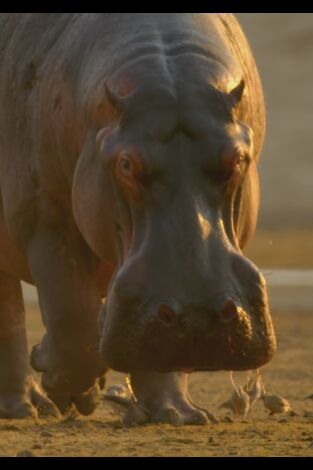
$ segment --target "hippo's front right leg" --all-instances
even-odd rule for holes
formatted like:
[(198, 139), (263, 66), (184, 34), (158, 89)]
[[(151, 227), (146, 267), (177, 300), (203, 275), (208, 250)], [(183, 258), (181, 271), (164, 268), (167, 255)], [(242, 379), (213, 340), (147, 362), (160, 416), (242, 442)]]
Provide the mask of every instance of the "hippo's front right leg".
[(105, 367), (98, 352), (98, 339), (97, 317), (101, 302), (99, 289), (95, 280), (96, 261), (76, 231), (75, 227), (68, 227), (63, 231), (59, 224), (57, 227), (42, 225), (37, 228), (28, 246), (28, 258), (33, 277), (38, 290), (39, 300), (45, 326), (47, 330), (40, 345), (35, 346), (32, 352), (31, 362), (34, 369), (43, 373), (42, 378), (42, 385), (48, 395), (57, 405), (63, 414), (73, 403), (81, 414), (90, 414), (95, 408), (98, 398), (97, 378), (103, 374)]
[(189, 396), (188, 387), (188, 374), (181, 372), (160, 373), (143, 371), (138, 373), (138, 371), (131, 374), (131, 384), (133, 392), (133, 400), (125, 415), (124, 420), (126, 424), (142, 424), (147, 422), (166, 423), (179, 425), (186, 424), (204, 425), (210, 421), (217, 424), (218, 419), (210, 412), (194, 404)]

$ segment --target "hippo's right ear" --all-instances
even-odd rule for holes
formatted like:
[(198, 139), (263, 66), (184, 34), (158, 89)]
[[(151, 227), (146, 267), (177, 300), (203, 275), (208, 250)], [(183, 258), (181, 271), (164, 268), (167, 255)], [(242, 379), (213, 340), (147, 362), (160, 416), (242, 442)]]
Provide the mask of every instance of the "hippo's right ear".
[(235, 107), (239, 104), (243, 95), (245, 87), (245, 82), (243, 78), (239, 83), (239, 84), (234, 87), (229, 93), (232, 103), (232, 106)]

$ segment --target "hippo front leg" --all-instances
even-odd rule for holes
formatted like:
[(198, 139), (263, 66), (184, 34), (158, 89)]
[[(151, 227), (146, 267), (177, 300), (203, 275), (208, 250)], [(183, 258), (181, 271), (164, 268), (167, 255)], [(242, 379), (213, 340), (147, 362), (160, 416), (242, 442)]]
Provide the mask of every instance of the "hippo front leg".
[(188, 391), (188, 374), (181, 372), (162, 373), (148, 372), (135, 372), (131, 374), (131, 384), (134, 396), (132, 403), (125, 415), (124, 420), (125, 424), (142, 424), (147, 422), (166, 423), (179, 425), (188, 424), (205, 425), (210, 421), (216, 423), (219, 421), (212, 413), (194, 404), (190, 398)]
[(97, 379), (106, 369), (98, 352), (98, 339), (97, 317), (101, 302), (100, 294), (95, 275), (97, 264), (95, 259), (90, 253), (87, 247), (76, 232), (69, 227), (63, 232), (59, 229), (55, 231), (49, 227), (39, 227), (33, 237), (28, 247), (28, 258), (34, 280), (38, 289), (39, 301), (45, 326), (47, 330), (40, 345), (35, 346), (32, 352), (31, 362), (34, 369), (42, 373), (42, 385), (48, 395), (56, 404), (63, 414), (74, 403), (79, 412), (86, 415), (92, 413), (98, 401), (98, 390)]

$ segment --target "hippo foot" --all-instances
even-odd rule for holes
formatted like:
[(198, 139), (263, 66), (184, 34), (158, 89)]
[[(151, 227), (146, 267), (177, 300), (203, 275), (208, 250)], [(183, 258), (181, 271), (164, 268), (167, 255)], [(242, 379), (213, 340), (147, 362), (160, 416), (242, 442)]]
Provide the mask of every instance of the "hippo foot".
[(206, 425), (210, 421), (216, 423), (219, 421), (213, 414), (206, 410), (199, 407), (192, 402), (188, 395), (187, 374), (178, 372), (161, 374), (157, 373), (137, 372), (131, 375), (131, 383), (134, 396), (134, 400), (126, 412), (124, 418), (124, 423), (129, 425), (142, 424), (150, 422), (157, 423), (166, 423), (174, 425), (192, 424), (195, 425)]
[(100, 397), (100, 391), (99, 386), (100, 385), (96, 384), (87, 391), (83, 393), (72, 394), (70, 393), (58, 393), (57, 391), (51, 390), (46, 386), (43, 386), (47, 392), (48, 397), (54, 402), (61, 413), (65, 414), (71, 410), (74, 405), (76, 410), (81, 414), (86, 416), (92, 414), (98, 405)]
[(189, 401), (179, 400), (172, 403), (166, 399), (164, 404), (160, 403), (159, 408), (149, 409), (146, 407), (142, 407), (140, 403), (132, 403), (125, 414), (123, 422), (129, 425), (138, 425), (148, 423), (165, 423), (175, 425), (182, 425), (186, 424), (195, 425), (205, 425), (209, 423), (209, 420), (215, 423), (219, 422), (213, 414), (206, 410), (198, 408)]
[(31, 366), (38, 372), (42, 372), (41, 384), (49, 399), (53, 401), (62, 414), (67, 413), (74, 405), (77, 411), (83, 415), (87, 415), (92, 414), (99, 402), (100, 396), (100, 387), (104, 387), (105, 381), (103, 377), (104, 367), (100, 368), (98, 358), (88, 357), (88, 361), (84, 361), (85, 358), (80, 359), (76, 357), (72, 360), (66, 362), (65, 358), (54, 361), (51, 360), (46, 347), (44, 340), (40, 345), (35, 346), (32, 351), (31, 358)]
[(33, 377), (29, 377), (27, 381), (24, 393), (0, 393), (0, 418), (19, 419), (25, 418), (48, 417), (59, 417), (59, 413), (55, 405), (45, 396), (43, 392), (35, 381)]

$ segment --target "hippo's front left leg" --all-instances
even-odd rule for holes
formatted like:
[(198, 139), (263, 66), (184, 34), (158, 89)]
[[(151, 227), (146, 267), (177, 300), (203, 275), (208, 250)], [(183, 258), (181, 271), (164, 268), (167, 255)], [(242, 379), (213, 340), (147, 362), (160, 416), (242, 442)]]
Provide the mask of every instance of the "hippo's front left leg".
[(28, 258), (34, 280), (38, 289), (39, 301), (45, 326), (47, 330), (40, 345), (34, 347), (31, 360), (34, 369), (43, 373), (42, 378), (42, 384), (49, 397), (56, 403), (62, 414), (74, 403), (79, 412), (86, 415), (92, 413), (98, 401), (98, 390), (97, 379), (106, 369), (98, 352), (98, 333), (97, 318), (101, 302), (99, 289), (95, 280), (96, 276), (97, 262), (77, 233), (75, 228), (67, 227), (63, 232), (58, 225), (57, 230), (50, 226), (42, 225), (37, 228), (28, 246)]
[(217, 424), (218, 420), (211, 412), (201, 408), (193, 403), (189, 395), (188, 388), (188, 374), (181, 372), (162, 373), (148, 372), (136, 372), (131, 374), (131, 384), (134, 395), (134, 400), (126, 413), (124, 420), (126, 424), (142, 424), (148, 422), (166, 423), (175, 424), (191, 424), (202, 425), (207, 424), (209, 420)]

